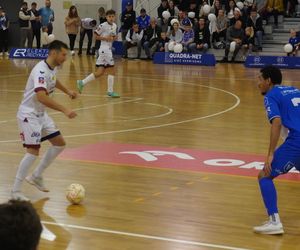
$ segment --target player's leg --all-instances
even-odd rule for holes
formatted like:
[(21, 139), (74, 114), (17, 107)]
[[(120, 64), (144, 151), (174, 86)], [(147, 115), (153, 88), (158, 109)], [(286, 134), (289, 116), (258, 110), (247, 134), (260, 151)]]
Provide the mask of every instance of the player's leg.
[(12, 199), (29, 201), (29, 199), (22, 194), (21, 190), (22, 184), (30, 168), (34, 163), (38, 156), (39, 152), (41, 137), (41, 126), (38, 121), (38, 119), (32, 118), (24, 118), (22, 119), (18, 119), (19, 126), (21, 138), (24, 146), (27, 150), (25, 155), (21, 161), (18, 168), (13, 186), (11, 195)]
[(52, 119), (46, 114), (45, 113), (43, 122), (44, 124), (42, 141), (49, 140), (52, 145), (47, 149), (38, 165), (34, 171), (30, 176), (26, 177), (26, 180), (31, 184), (38, 188), (41, 191), (45, 192), (49, 192), (49, 190), (44, 184), (43, 178), (42, 175), (45, 170), (54, 160), (64, 149), (65, 147), (65, 143), (64, 139), (58, 130), (57, 130), (55, 125)]
[(112, 65), (106, 68), (106, 72), (105, 72), (107, 75), (107, 92), (108, 96), (115, 98), (119, 98), (121, 96), (118, 93), (114, 92), (114, 86), (115, 74), (114, 65)]

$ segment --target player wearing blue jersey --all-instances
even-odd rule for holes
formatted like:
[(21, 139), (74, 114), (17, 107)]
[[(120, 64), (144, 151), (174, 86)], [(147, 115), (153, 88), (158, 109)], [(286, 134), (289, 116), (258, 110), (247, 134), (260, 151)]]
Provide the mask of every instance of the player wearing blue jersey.
[[(261, 94), (265, 96), (264, 103), (268, 118), (271, 125), (271, 130), (268, 155), (267, 156), (263, 170), (260, 171), (258, 178), (261, 192), (263, 200), (269, 216), (269, 221), (260, 226), (255, 227), (253, 228), (256, 233), (269, 234), (283, 234), (284, 232), (282, 224), (278, 213), (276, 189), (273, 182), (273, 179), (280, 175), (289, 172), (293, 167), (300, 171), (300, 90), (294, 87), (288, 86), (281, 86), (282, 76), (280, 69), (273, 66), (267, 66), (260, 70), (259, 82), (258, 86), (261, 92)], [(276, 150), (276, 148), (282, 128), (287, 128), (289, 131), (285, 140)]]

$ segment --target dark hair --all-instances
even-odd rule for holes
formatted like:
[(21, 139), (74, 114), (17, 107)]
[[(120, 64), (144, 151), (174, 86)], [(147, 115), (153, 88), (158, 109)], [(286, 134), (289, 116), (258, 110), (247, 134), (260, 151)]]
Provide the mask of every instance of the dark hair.
[(27, 2), (23, 2), (21, 6), (27, 5), (28, 7), (28, 3)]
[(12, 200), (6, 203), (0, 205), (0, 239), (1, 249), (10, 250), (36, 250), (39, 243), (40, 237), (42, 231), (42, 227), (39, 216), (34, 208), (30, 202)]
[(96, 20), (92, 20), (92, 22), (91, 20), (89, 24), (95, 26), (96, 26), (97, 22)]
[[(72, 5), (69, 10), (68, 15), (69, 19), (70, 18), (78, 17), (78, 14), (77, 9), (75, 5)], [(73, 14), (72, 10), (75, 9), (76, 10), (74, 14)]]
[(115, 15), (116, 14), (115, 10), (111, 9), (106, 11), (106, 16), (111, 15)]
[(58, 40), (54, 40), (54, 41), (50, 43), (48, 47), (50, 53), (51, 50), (55, 50), (59, 51), (63, 48), (68, 50), (68, 48), (67, 44), (66, 44), (63, 42)]
[(277, 67), (269, 65), (270, 66), (266, 66), (260, 70), (261, 74), (264, 79), (266, 79), (270, 78), (271, 82), (274, 84), (279, 84), (279, 86), (282, 82), (282, 75), (280, 69)]
[(31, 6), (37, 6), (37, 3), (36, 2), (32, 2)]

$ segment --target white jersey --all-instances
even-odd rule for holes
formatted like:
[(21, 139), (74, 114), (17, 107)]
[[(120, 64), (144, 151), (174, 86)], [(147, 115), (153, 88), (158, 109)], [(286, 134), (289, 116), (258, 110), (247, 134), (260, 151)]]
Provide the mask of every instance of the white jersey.
[[(116, 36), (117, 34), (117, 25), (114, 23), (110, 24), (107, 22), (103, 22), (105, 23), (100, 24), (96, 30), (95, 33), (99, 35), (100, 36), (106, 37), (109, 36)], [(112, 42), (108, 42), (108, 41), (101, 40), (100, 50), (104, 51), (112, 48)]]
[(26, 87), (24, 92), (24, 96), (22, 101), (19, 107), (18, 116), (20, 119), (25, 115), (27, 116), (31, 114), (36, 116), (41, 115), (45, 112), (45, 106), (37, 100), (36, 92), (42, 89), (44, 89), (49, 95), (54, 91), (56, 83), (56, 74), (57, 70), (56, 68), (52, 69), (50, 67), (45, 60), (38, 63), (32, 70), (28, 79)]

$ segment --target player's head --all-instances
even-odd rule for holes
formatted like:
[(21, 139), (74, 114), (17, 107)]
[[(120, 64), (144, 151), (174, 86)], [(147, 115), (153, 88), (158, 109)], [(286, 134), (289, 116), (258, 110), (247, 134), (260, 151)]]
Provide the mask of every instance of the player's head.
[(49, 56), (53, 62), (56, 66), (62, 65), (63, 63), (67, 58), (68, 46), (63, 42), (58, 40), (54, 40), (54, 41), (50, 43), (48, 48), (49, 52), (48, 58)]
[(258, 86), (260, 90), (262, 95), (264, 95), (275, 85), (280, 85), (282, 81), (282, 76), (281, 72), (279, 68), (274, 66), (266, 66), (260, 70), (259, 82)]
[(106, 13), (106, 19), (108, 23), (112, 24), (115, 20), (116, 13), (115, 10), (109, 9), (111, 10), (107, 10)]
[(36, 250), (38, 247), (40, 236), (42, 231), (42, 227), (39, 216), (36, 211), (31, 204), (31, 203), (23, 201), (10, 201), (0, 205), (0, 243), (1, 249), (10, 250)]

